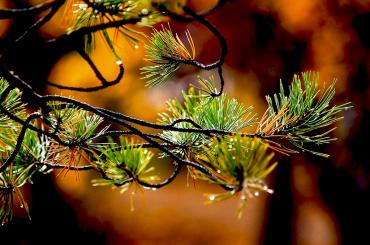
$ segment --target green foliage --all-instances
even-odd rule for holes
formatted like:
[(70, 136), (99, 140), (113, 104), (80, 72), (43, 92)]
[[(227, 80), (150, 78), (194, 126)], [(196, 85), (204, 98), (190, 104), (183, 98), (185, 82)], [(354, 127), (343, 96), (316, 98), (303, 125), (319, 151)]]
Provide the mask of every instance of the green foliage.
[(147, 166), (154, 155), (152, 152), (146, 149), (140, 147), (134, 146), (134, 142), (124, 137), (120, 137), (119, 141), (119, 145), (115, 144), (111, 138), (109, 140), (109, 144), (99, 148), (100, 156), (97, 156), (97, 161), (95, 162), (97, 169), (103, 173), (104, 179), (97, 179), (93, 181), (93, 185), (97, 186), (106, 185), (122, 185), (121, 191), (126, 191), (129, 187), (133, 178), (143, 180), (153, 180), (157, 178), (154, 176), (147, 177), (146, 175), (154, 169)]
[(237, 135), (219, 138), (213, 138), (209, 144), (204, 145), (202, 153), (195, 156), (196, 160), (209, 168), (218, 179), (215, 179), (197, 170), (193, 170), (192, 173), (195, 179), (205, 180), (212, 183), (228, 186), (232, 186), (234, 190), (219, 194), (206, 194), (210, 202), (224, 200), (233, 196), (237, 193), (236, 190), (241, 190), (240, 207), (238, 212), (240, 216), (244, 208), (247, 198), (251, 198), (259, 195), (259, 191), (272, 192), (265, 183), (264, 180), (276, 166), (277, 162), (270, 164), (274, 154), (267, 152), (269, 145), (265, 143), (260, 139)]
[[(40, 163), (44, 162), (47, 158), (49, 153), (48, 148), (50, 145), (50, 143), (46, 136), (39, 136), (37, 132), (31, 130), (27, 130), (24, 137), (23, 142), (22, 140), (22, 145), (15, 159), (15, 165), (19, 165), (26, 166), (30, 165), (30, 163)], [(40, 165), (40, 168), (36, 169), (42, 172), (46, 170), (45, 166)], [(13, 142), (16, 143), (17, 139), (13, 139)], [(12, 145), (13, 150), (16, 145)], [(37, 127), (36, 123), (33, 125)], [(27, 176), (30, 178), (32, 175)]]
[[(113, 22), (119, 20), (126, 20), (135, 19), (138, 26), (151, 26), (161, 20), (160, 14), (151, 7), (152, 5), (151, 1), (147, 0), (92, 0), (90, 6), (85, 3), (74, 3), (72, 8), (75, 8), (74, 13), (76, 16), (74, 22), (67, 32), (71, 33), (83, 27), (87, 27), (105, 23)], [(136, 46), (138, 40), (137, 36), (144, 35), (142, 32), (126, 26), (122, 25), (115, 28), (116, 34), (120, 34), (124, 37), (131, 43)], [(117, 60), (120, 60), (119, 55), (117, 54), (113, 39), (107, 29), (100, 31), (100, 32), (107, 45), (115, 56)], [(85, 50), (89, 53), (91, 53), (95, 45), (95, 33), (90, 33), (85, 36)], [(71, 6), (67, 6), (68, 9)]]
[(108, 129), (108, 126), (100, 129), (99, 125), (103, 122), (103, 118), (95, 114), (63, 104), (58, 104), (49, 105), (51, 109), (48, 119), (52, 126), (51, 130), (61, 141), (68, 143), (73, 143), (73, 145), (63, 145), (51, 138), (51, 143), (49, 147), (49, 154), (46, 162), (56, 163), (64, 165), (69, 167), (73, 166), (77, 166), (83, 163), (90, 163), (90, 156), (100, 147), (100, 143), (95, 141)]
[[(217, 97), (210, 96), (204, 91), (192, 87), (187, 91), (182, 91), (182, 100), (175, 99), (167, 101), (167, 112), (159, 114), (160, 116), (159, 122), (163, 124), (171, 124), (177, 120), (182, 119), (190, 119), (203, 129), (213, 129), (231, 132), (238, 132), (247, 127), (252, 126), (255, 122), (255, 115), (251, 112), (253, 108), (252, 106), (246, 108), (234, 98), (229, 99), (225, 93)], [(193, 150), (200, 147), (202, 145), (209, 143), (209, 136), (203, 134), (172, 131), (164, 131), (161, 136), (176, 144), (184, 146), (191, 146)], [(181, 128), (196, 128), (190, 122), (181, 122), (175, 125)], [(185, 153), (180, 149), (175, 149), (174, 152), (180, 152)]]
[(7, 223), (12, 219), (13, 214), (14, 196), (14, 192), (17, 197), (19, 201), (22, 208), (26, 208), (25, 209), (28, 215), (29, 213), (28, 206), (23, 197), (22, 193), (20, 189), (25, 183), (29, 182), (31, 177), (37, 170), (34, 163), (29, 165), (15, 165), (8, 169), (0, 173), (0, 186), (1, 190), (0, 195), (0, 223), (3, 225)]
[[(4, 224), (11, 220), (13, 215), (14, 194), (28, 213), (27, 203), (23, 199), (22, 193), (19, 189), (26, 183), (31, 181), (33, 174), (37, 172), (44, 172), (46, 171), (45, 167), (37, 165), (36, 162), (44, 160), (46, 157), (47, 148), (46, 137), (39, 137), (36, 132), (27, 129), (18, 153), (15, 157), (13, 164), (0, 173), (0, 223)], [(16, 147), (19, 132), (21, 128), (19, 124), (10, 119), (7, 115), (0, 113), (0, 163), (3, 164), (10, 156)], [(2, 98), (1, 107), (19, 118), (24, 120), (26, 117), (25, 104), (21, 102), (21, 93), (16, 89), (12, 89), (6, 94), (4, 94), (9, 85), (2, 77), (0, 80), (0, 98)]]
[(79, 109), (69, 106), (62, 108), (63, 104), (50, 105), (52, 110), (49, 114), (48, 120), (52, 123), (53, 131), (56, 131), (56, 135), (62, 140), (66, 142), (82, 142), (86, 144), (92, 143), (92, 140), (97, 137), (107, 129), (106, 127), (98, 133), (96, 133), (99, 126), (103, 121), (103, 118), (97, 115), (84, 110)]
[[(184, 131), (165, 129), (158, 135), (171, 145), (167, 148), (177, 156), (194, 163), (186, 167), (194, 179), (205, 181), (227, 188), (228, 191), (217, 194), (207, 194), (208, 203), (227, 199), (240, 194), (240, 204), (238, 210), (240, 216), (248, 199), (258, 196), (260, 192), (272, 193), (264, 181), (277, 165), (271, 161), (274, 155), (273, 151), (288, 153), (296, 152), (296, 149), (303, 149), (322, 156), (327, 156), (306, 148), (307, 143), (319, 144), (328, 143), (335, 140), (328, 135), (334, 128), (319, 132), (340, 119), (337, 114), (350, 107), (349, 103), (337, 106), (329, 106), (335, 92), (333, 83), (321, 92), (318, 88), (318, 75), (313, 73), (303, 73), (301, 77), (295, 76), (286, 96), (282, 84), (279, 94), (275, 94), (273, 98), (267, 97), (268, 109), (259, 123), (255, 134), (244, 135), (241, 131), (257, 123), (251, 107), (246, 107), (233, 98), (229, 99), (225, 93), (219, 96), (211, 96), (216, 90), (212, 79), (200, 79), (202, 87), (191, 87), (182, 93), (182, 98), (167, 101), (167, 111), (160, 114), (159, 123), (178, 127)], [(99, 137), (106, 132), (108, 127), (100, 127), (104, 119), (92, 113), (63, 103), (48, 103), (49, 112), (43, 120), (49, 122), (45, 125), (41, 120), (31, 125), (41, 129), (46, 128), (47, 132), (55, 134), (61, 141), (74, 144), (68, 147), (54, 139), (28, 129), (17, 154), (10, 166), (0, 173), (0, 221), (4, 223), (11, 219), (15, 195), (27, 211), (27, 205), (23, 199), (20, 188), (26, 183), (31, 181), (32, 176), (37, 172), (47, 173), (53, 164), (64, 166), (68, 169), (81, 164), (89, 164), (99, 171), (102, 177), (93, 181), (93, 186), (120, 186), (123, 193), (134, 183), (151, 183), (158, 179), (149, 164), (155, 155), (149, 150), (124, 137), (120, 137), (118, 145), (110, 138), (107, 143), (102, 143)], [(21, 126), (0, 112), (0, 121), (4, 127), (0, 127), (0, 160), (2, 164), (7, 160), (15, 149)], [(22, 118), (26, 118), (25, 106), (20, 100), (21, 93), (14, 89), (2, 101), (1, 106)], [(186, 129), (202, 129), (217, 130), (223, 134), (214, 133), (186, 132)], [(0, 96), (3, 96), (8, 84), (3, 78), (0, 82)], [(286, 144), (294, 146), (288, 148)], [(162, 156), (168, 155), (162, 152)]]
[[(3, 78), (0, 77), (0, 99), (2, 99), (2, 102), (0, 104), (1, 107), (9, 112), (15, 116), (20, 117), (18, 118), (24, 119), (25, 117), (25, 104), (21, 102), (21, 92), (17, 89), (12, 89), (9, 93), (5, 94), (4, 93), (7, 89), (9, 86), (8, 82)], [(9, 117), (1, 113), (0, 116), (0, 130), (4, 129), (4, 134), (5, 132), (6, 134), (5, 129), (9, 129)], [(0, 134), (0, 137), (4, 135)]]
[[(310, 146), (329, 143), (334, 140), (329, 134), (334, 129), (332, 125), (342, 118), (338, 114), (350, 107), (349, 103), (330, 106), (335, 93), (335, 82), (320, 91), (318, 87), (318, 74), (307, 72), (300, 77), (295, 75), (287, 95), (281, 83), (279, 93), (267, 98), (268, 108), (259, 123), (255, 133), (243, 134), (245, 129), (256, 124), (256, 117), (252, 106), (246, 107), (234, 98), (228, 98), (226, 93), (218, 94), (213, 77), (207, 79), (199, 78), (201, 87), (191, 87), (182, 93), (182, 98), (167, 101), (167, 111), (159, 114), (158, 125), (145, 122), (126, 116), (92, 107), (85, 110), (67, 103), (51, 102), (45, 105), (40, 101), (38, 113), (43, 116), (33, 123), (31, 128), (27, 129), (23, 138), (19, 136), (23, 125), (1, 112), (5, 110), (24, 121), (31, 112), (25, 110), (26, 104), (21, 102), (21, 92), (17, 89), (8, 89), (9, 83), (0, 77), (0, 95), (2, 111), (0, 111), (0, 162), (2, 170), (0, 174), (0, 224), (8, 222), (13, 214), (14, 196), (28, 210), (20, 189), (37, 173), (48, 173), (53, 167), (77, 170), (83, 164), (83, 169), (94, 169), (101, 174), (101, 178), (93, 180), (93, 186), (119, 186), (123, 193), (134, 183), (148, 187), (165, 185), (171, 182), (178, 172), (174, 171), (171, 177), (158, 184), (151, 184), (158, 179), (150, 164), (155, 155), (148, 147), (159, 151), (158, 157), (170, 155), (178, 166), (186, 166), (191, 176), (195, 179), (219, 185), (228, 191), (217, 194), (207, 194), (208, 202), (224, 200), (240, 194), (239, 216), (241, 215), (247, 200), (258, 196), (260, 192), (273, 193), (265, 183), (268, 176), (278, 164), (272, 161), (275, 151), (285, 153), (295, 153), (301, 150), (324, 156), (328, 155), (312, 150)], [(69, 0), (70, 7), (76, 8), (74, 22), (68, 31), (68, 35), (82, 28), (122, 21), (129, 21), (139, 26), (149, 26), (161, 20), (162, 15), (154, 9), (159, 6), (164, 7), (174, 13), (182, 13), (182, 7), (186, 5), (186, 0), (92, 0), (88, 2)], [(226, 51), (224, 41), (207, 21), (203, 19), (204, 25), (219, 38), (223, 49), (218, 62), (208, 66), (195, 62), (195, 46), (189, 31), (185, 32), (186, 43), (173, 33), (169, 25), (158, 30), (154, 30), (146, 48), (147, 52), (146, 60), (154, 64), (141, 69), (148, 86), (159, 85), (171, 77), (183, 64), (192, 64), (204, 69), (218, 68), (219, 76), (223, 78), (221, 69)], [(103, 118), (97, 115), (98, 111), (106, 113), (108, 119), (115, 118), (114, 122), (128, 130), (121, 134), (130, 134), (145, 139), (138, 143), (121, 136), (117, 144), (109, 136), (107, 142), (102, 142), (102, 135), (115, 135), (123, 131), (106, 132), (109, 126), (103, 127)], [(142, 32), (123, 24), (113, 29), (135, 44)], [(104, 29), (99, 32), (116, 58), (120, 60), (111, 33)], [(85, 35), (85, 49), (89, 54), (94, 48), (95, 32)], [(143, 126), (164, 129), (156, 134), (147, 133), (138, 126)], [(17, 148), (17, 141), (21, 139), (23, 143)]]
[[(47, 158), (48, 149), (47, 151), (48, 143), (46, 137), (39, 137), (35, 131), (27, 130), (18, 153), (16, 156), (12, 165), (4, 171), (0, 173), (0, 188), (6, 191), (1, 191), (0, 196), (0, 222), (4, 224), (11, 220), (13, 213), (12, 213), (14, 202), (14, 192), (21, 203), (21, 207), (24, 207), (27, 213), (29, 212), (27, 204), (23, 198), (20, 188), (28, 182), (32, 183), (31, 179), (34, 174), (38, 172), (47, 173), (48, 169), (44, 166), (37, 163), (42, 162)], [(17, 143), (16, 132), (15, 132), (7, 142), (6, 140), (6, 145), (0, 144), (0, 162), (3, 163), (10, 155), (14, 151), (16, 143)]]
[(146, 49), (148, 54), (146, 60), (156, 64), (152, 66), (147, 66), (142, 68), (142, 74), (145, 74), (144, 79), (148, 79), (147, 84), (150, 87), (161, 84), (171, 77), (181, 66), (185, 62), (194, 60), (195, 56), (195, 46), (192, 38), (188, 30), (186, 34), (187, 39), (190, 50), (186, 47), (177, 34), (174, 35), (169, 25), (168, 28), (162, 26), (162, 30), (154, 30), (151, 37), (149, 41), (150, 44), (146, 46)]
[[(326, 157), (329, 155), (310, 150), (306, 144), (314, 144), (318, 145), (328, 143), (336, 139), (330, 137), (329, 133), (336, 128), (330, 128), (320, 132), (320, 129), (326, 128), (341, 119), (338, 114), (351, 107), (350, 103), (346, 103), (339, 105), (329, 106), (335, 94), (335, 84), (333, 81), (326, 89), (325, 85), (321, 92), (318, 88), (318, 73), (304, 72), (301, 77), (295, 75), (289, 89), (289, 94), (285, 95), (284, 86), (280, 83), (280, 93), (273, 96), (273, 100), (270, 96), (265, 96), (268, 103), (268, 109), (262, 119), (258, 128), (257, 133), (269, 136), (278, 136), (282, 138), (298, 149), (310, 152), (317, 155)], [(296, 152), (292, 148), (288, 148), (281, 151)]]

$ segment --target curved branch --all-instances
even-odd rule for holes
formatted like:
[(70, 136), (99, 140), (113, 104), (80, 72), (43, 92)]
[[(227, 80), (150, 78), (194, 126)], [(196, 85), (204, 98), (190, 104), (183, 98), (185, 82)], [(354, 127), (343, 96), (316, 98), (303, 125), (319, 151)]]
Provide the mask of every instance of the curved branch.
[(60, 89), (68, 90), (82, 92), (93, 92), (101, 90), (119, 83), (119, 81), (123, 78), (124, 72), (124, 67), (122, 61), (117, 61), (116, 64), (117, 64), (119, 68), (119, 72), (114, 80), (110, 81), (106, 80), (95, 64), (91, 59), (86, 53), (86, 52), (80, 49), (78, 49), (78, 51), (80, 55), (89, 65), (95, 74), (96, 77), (101, 81), (102, 85), (93, 87), (76, 87), (60, 85), (49, 81), (45, 81), (46, 85), (52, 86), (57, 88)]
[(169, 125), (164, 125), (160, 124), (152, 123), (139, 119), (130, 117), (126, 115), (116, 112), (105, 109), (104, 108), (94, 107), (86, 103), (75, 100), (67, 97), (55, 95), (45, 95), (40, 98), (40, 101), (43, 103), (54, 101), (69, 103), (82, 109), (89, 111), (98, 115), (104, 118), (109, 121), (116, 123), (119, 125), (126, 127), (128, 121), (129, 122), (134, 123), (142, 126), (154, 129), (159, 129), (163, 130), (193, 133), (213, 134), (230, 135), (234, 133), (215, 129), (191, 128), (181, 128)]
[(178, 175), (181, 171), (182, 167), (182, 165), (177, 164), (176, 167), (172, 173), (172, 175), (168, 177), (168, 178), (163, 181), (159, 183), (150, 183), (143, 181), (138, 178), (136, 180), (137, 183), (145, 187), (152, 188), (160, 188), (165, 186), (173, 182)]
[(141, 19), (147, 15), (139, 15), (139, 18), (123, 19), (112, 22), (102, 23), (97, 25), (91, 26), (82, 27), (70, 33), (65, 34), (57, 38), (51, 39), (46, 42), (48, 43), (52, 43), (65, 41), (77, 38), (79, 38), (85, 35), (90, 34), (107, 29), (120, 27), (127, 24), (135, 24), (142, 21), (143, 20)]
[(175, 125), (180, 123), (182, 122), (186, 122), (191, 124), (195, 127), (199, 129), (202, 129), (202, 127), (191, 119), (187, 118), (180, 118), (182, 119), (177, 119), (170, 124), (168, 125), (171, 126), (175, 126)]
[(38, 4), (27, 8), (15, 9), (0, 9), (0, 19), (5, 19), (16, 18), (21, 17), (25, 15), (30, 15), (37, 14), (50, 8), (55, 5), (57, 1), (49, 1), (47, 2)]
[(129, 177), (129, 178), (119, 183), (114, 184), (117, 186), (122, 186), (128, 183), (132, 182), (136, 182), (136, 183), (141, 185), (146, 188), (153, 188), (158, 189), (163, 187), (173, 182), (181, 171), (182, 167), (182, 165), (177, 164), (171, 175), (163, 181), (159, 183), (151, 183), (140, 180), (139, 178), (134, 176), (130, 170), (124, 168), (123, 170), (124, 170)]
[(53, 169), (64, 169), (80, 171), (87, 170), (91, 170), (95, 169), (94, 166), (90, 165), (75, 166), (71, 166), (60, 164), (44, 162), (38, 162), (35, 164), (46, 166)]
[(16, 156), (21, 148), (26, 131), (29, 127), (29, 125), (31, 122), (33, 120), (41, 117), (41, 114), (36, 112), (37, 113), (32, 113), (25, 121), (21, 130), (18, 136), (16, 145), (12, 153), (8, 159), (6, 160), (4, 164), (0, 166), (0, 173), (4, 171), (14, 160)]
[(207, 65), (205, 66), (202, 64), (195, 61), (193, 65), (194, 65), (203, 69), (207, 70), (212, 69), (217, 67), (218, 69), (218, 73), (220, 80), (220, 91), (211, 95), (215, 96), (219, 96), (223, 93), (224, 85), (224, 79), (222, 69), (223, 63), (224, 65), (226, 55), (228, 51), (228, 47), (225, 39), (218, 29), (203, 16), (198, 15), (191, 9), (187, 7), (184, 7), (184, 11), (191, 16), (200, 23), (205, 26), (208, 30), (212, 32), (218, 40), (220, 44), (221, 48), (220, 57), (219, 55), (219, 60), (212, 64)]
[[(136, 135), (132, 132), (130, 131), (126, 131), (116, 130), (114, 131), (108, 131), (101, 133), (96, 134), (91, 137), (93, 138), (97, 137), (95, 136), (104, 137), (116, 135)], [(183, 147), (183, 145), (179, 145), (174, 143), (173, 142), (158, 135), (154, 134), (145, 134), (148, 136), (152, 138), (157, 139), (161, 141), (167, 143), (165, 144), (161, 144), (166, 147), (168, 146), (177, 147)], [(146, 148), (152, 148), (152, 145), (150, 144), (138, 144), (135, 146), (139, 147)]]

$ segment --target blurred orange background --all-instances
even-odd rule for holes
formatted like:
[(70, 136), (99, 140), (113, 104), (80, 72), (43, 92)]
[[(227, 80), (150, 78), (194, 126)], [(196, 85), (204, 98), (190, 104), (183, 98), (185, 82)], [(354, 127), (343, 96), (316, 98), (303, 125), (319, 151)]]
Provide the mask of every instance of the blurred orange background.
[[(50, 244), (71, 244), (88, 242), (92, 244), (351, 244), (370, 244), (367, 234), (368, 227), (361, 225), (369, 220), (369, 161), (366, 156), (370, 117), (370, 90), (369, 86), (370, 68), (370, 0), (296, 0), (240, 0), (226, 5), (208, 17), (227, 39), (229, 50), (224, 68), (227, 94), (248, 105), (254, 105), (257, 113), (262, 115), (266, 107), (264, 95), (277, 92), (280, 78), (286, 85), (295, 73), (307, 70), (319, 71), (321, 83), (337, 79), (335, 103), (353, 101), (354, 109), (344, 112), (344, 119), (338, 123), (338, 129), (334, 133), (339, 140), (321, 149), (333, 156), (329, 160), (306, 155), (288, 157), (278, 156), (279, 164), (278, 169), (268, 181), (275, 192), (272, 196), (265, 195), (249, 201), (242, 219), (236, 219), (237, 198), (213, 205), (204, 205), (203, 193), (222, 192), (219, 188), (200, 182), (188, 184), (185, 171), (172, 185), (156, 191), (139, 188), (132, 190), (135, 194), (120, 194), (118, 189), (92, 187), (90, 181), (96, 176), (91, 173), (82, 173), (77, 181), (74, 173), (52, 177), (52, 181), (45, 176), (35, 180), (35, 185), (27, 187), (34, 220), (29, 223), (21, 216), (15, 223), (14, 232), (24, 229), (18, 239), (23, 244), (39, 244), (49, 238)], [(158, 113), (164, 110), (166, 100), (180, 95), (189, 83), (195, 83), (198, 75), (207, 76), (214, 74), (189, 67), (182, 69), (166, 85), (149, 89), (140, 78), (140, 68), (146, 64), (143, 60), (145, 40), (140, 41), (137, 48), (131, 46), (124, 38), (116, 37), (117, 46), (125, 66), (125, 75), (120, 84), (98, 92), (91, 93), (69, 92), (43, 86), (42, 81), (47, 79), (56, 83), (71, 86), (93, 86), (99, 84), (90, 68), (71, 47), (43, 52), (44, 46), (35, 46), (34, 50), (20, 49), (9, 62), (24, 77), (32, 81), (37, 88), (46, 93), (67, 95), (90, 104), (115, 110), (144, 120), (155, 121)], [(189, 30), (195, 42), (198, 61), (211, 62), (218, 58), (219, 48), (217, 40), (198, 23), (183, 24), (170, 21), (172, 29), (184, 39), (185, 30)], [(118, 71), (114, 58), (106, 44), (99, 37), (91, 57), (104, 75), (109, 79), (113, 79)], [(61, 11), (30, 40), (35, 43), (64, 33), (67, 27)], [(5, 39), (13, 36), (22, 28), (8, 21), (1, 21), (0, 34)], [(188, 5), (199, 11), (212, 7), (217, 0), (189, 0)], [(25, 6), (25, 1), (0, 1), (0, 8)], [(39, 230), (47, 231), (47, 238), (32, 233)], [(157, 169), (166, 173), (165, 162), (161, 161)], [(151, 29), (142, 29), (149, 34)], [(134, 201), (134, 211), (130, 210)]]

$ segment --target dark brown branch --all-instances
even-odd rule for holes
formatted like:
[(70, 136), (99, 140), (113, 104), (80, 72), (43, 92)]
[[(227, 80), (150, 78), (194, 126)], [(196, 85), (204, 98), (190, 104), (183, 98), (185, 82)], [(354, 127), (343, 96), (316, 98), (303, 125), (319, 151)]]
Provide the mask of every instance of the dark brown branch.
[(90, 170), (94, 170), (95, 168), (94, 166), (90, 165), (74, 166), (70, 166), (62, 164), (53, 163), (45, 162), (38, 162), (35, 164), (42, 166), (47, 166), (48, 168), (55, 169), (65, 169), (79, 171)]
[(57, 1), (46, 1), (48, 2), (38, 4), (27, 8), (17, 9), (0, 9), (0, 19), (11, 19), (21, 17), (27, 15), (34, 15), (44, 11), (50, 8), (55, 5)]
[(23, 141), (26, 131), (29, 127), (29, 124), (34, 120), (41, 117), (41, 114), (39, 113), (33, 113), (26, 119), (20, 132), (17, 139), (16, 145), (12, 153), (9, 158), (5, 161), (3, 165), (0, 166), (0, 173), (4, 171), (14, 160), (19, 151), (20, 151)]
[(115, 79), (111, 81), (106, 80), (89, 56), (88, 56), (84, 50), (78, 49), (78, 51), (80, 55), (89, 65), (95, 74), (96, 77), (101, 81), (102, 85), (93, 87), (74, 87), (61, 85), (48, 81), (44, 82), (48, 85), (61, 89), (74, 91), (85, 92), (93, 92), (101, 90), (119, 83), (122, 78), (123, 78), (124, 74), (124, 67), (122, 61), (117, 61), (116, 64), (118, 65), (119, 71)]
[(114, 22), (110, 22), (98, 24), (98, 25), (82, 27), (68, 34), (65, 34), (57, 38), (48, 40), (47, 42), (51, 44), (56, 42), (60, 42), (74, 40), (82, 37), (85, 35), (90, 34), (107, 29), (120, 27), (124, 25), (131, 24), (135, 24), (141, 21), (142, 19), (145, 15), (141, 15), (137, 18), (125, 19), (118, 20)]

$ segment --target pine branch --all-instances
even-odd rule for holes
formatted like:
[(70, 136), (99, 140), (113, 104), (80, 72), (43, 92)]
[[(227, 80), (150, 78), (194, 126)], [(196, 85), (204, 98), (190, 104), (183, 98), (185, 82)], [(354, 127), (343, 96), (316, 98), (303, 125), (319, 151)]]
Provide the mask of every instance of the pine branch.
[[(129, 21), (132, 20), (140, 26), (151, 26), (156, 23), (161, 19), (159, 14), (155, 11), (147, 8), (147, 4), (142, 1), (112, 0), (99, 0), (87, 1), (80, 2), (82, 1), (72, 1), (69, 6), (66, 7), (66, 11), (73, 11), (72, 16), (68, 16), (73, 19), (73, 23), (67, 33), (72, 33), (82, 29), (112, 23), (117, 23), (121, 20)], [(125, 26), (123, 22), (121, 25), (116, 25), (115, 30), (129, 41), (133, 46), (137, 46), (138, 39), (137, 36), (144, 36), (143, 33), (132, 28)], [(100, 32), (106, 43), (118, 61), (121, 60), (117, 52), (112, 38), (106, 28), (102, 28)], [(92, 31), (88, 31), (84, 36), (85, 50), (87, 53), (91, 53), (95, 45), (95, 33)]]
[(208, 203), (224, 200), (229, 198), (241, 191), (240, 204), (238, 210), (238, 216), (241, 217), (247, 199), (259, 196), (259, 191), (272, 193), (272, 190), (267, 187), (264, 180), (276, 166), (276, 162), (272, 164), (270, 163), (274, 155), (273, 153), (268, 154), (267, 152), (269, 145), (263, 142), (260, 138), (242, 137), (238, 135), (236, 136), (217, 138), (212, 139), (211, 143), (203, 146), (203, 151), (195, 156), (196, 160), (209, 167), (217, 177), (216, 181), (201, 173), (196, 170), (192, 170), (191, 173), (194, 178), (208, 181), (212, 183), (221, 184), (226, 184), (235, 186), (234, 190), (219, 194), (207, 194), (208, 199)]
[[(96, 167), (99, 171), (103, 173), (104, 179), (97, 179), (93, 181), (93, 186), (110, 185), (117, 185), (121, 186), (121, 192), (126, 191), (132, 181), (137, 179), (146, 180), (145, 175), (149, 172), (153, 171), (153, 168), (148, 168), (148, 165), (153, 156), (153, 152), (137, 147), (133, 147), (134, 143), (133, 141), (128, 141), (125, 137), (120, 137), (119, 148), (110, 137), (109, 144), (99, 148), (100, 156), (97, 156)], [(152, 181), (158, 179), (156, 176), (151, 175), (148, 180)]]
[[(2, 224), (11, 220), (14, 198), (18, 198), (27, 211), (28, 209), (20, 190), (36, 173), (48, 173), (55, 169), (78, 171), (95, 170), (102, 176), (94, 181), (93, 185), (119, 186), (122, 193), (134, 184), (149, 188), (161, 188), (171, 183), (185, 166), (194, 179), (206, 181), (222, 187), (226, 192), (219, 194), (207, 194), (208, 202), (224, 200), (240, 193), (239, 217), (243, 210), (247, 199), (258, 196), (260, 191), (272, 193), (265, 183), (265, 178), (276, 168), (276, 163), (272, 163), (274, 152), (295, 153), (301, 150), (324, 156), (312, 150), (310, 144), (325, 144), (334, 140), (330, 135), (334, 123), (341, 119), (339, 113), (351, 107), (349, 103), (330, 106), (335, 92), (334, 82), (320, 93), (317, 74), (304, 72), (302, 77), (295, 76), (286, 96), (282, 85), (278, 94), (267, 98), (268, 109), (262, 118), (255, 133), (243, 134), (244, 129), (257, 123), (251, 106), (247, 107), (223, 93), (224, 81), (222, 69), (227, 51), (226, 40), (214, 25), (205, 18), (205, 14), (198, 14), (186, 6), (183, 0), (170, 1), (160, 0), (149, 1), (105, 0), (69, 0), (65, 6), (67, 10), (74, 8), (74, 21), (68, 33), (48, 42), (52, 46), (57, 42), (69, 44), (84, 36), (86, 53), (81, 51), (81, 55), (101, 82), (101, 86), (78, 88), (47, 83), (58, 88), (89, 92), (105, 88), (119, 82), (123, 76), (124, 68), (108, 29), (113, 28), (133, 43), (141, 33), (129, 28), (126, 24), (149, 25), (160, 21), (164, 14), (180, 21), (197, 21), (217, 38), (221, 46), (219, 59), (208, 65), (195, 61), (195, 46), (190, 33), (186, 32), (186, 43), (170, 30), (170, 26), (154, 31), (146, 48), (148, 52), (147, 60), (155, 64), (141, 69), (150, 86), (160, 84), (172, 76), (185, 63), (204, 70), (217, 69), (221, 86), (217, 91), (213, 77), (208, 79), (200, 78), (201, 87), (193, 87), (182, 93), (182, 99), (168, 100), (166, 112), (160, 114), (158, 123), (149, 122), (120, 113), (97, 107), (63, 96), (38, 94), (25, 79), (9, 71), (3, 54), (0, 59), (0, 93), (0, 220)], [(101, 35), (117, 60), (120, 70), (116, 79), (107, 82), (88, 55), (94, 49), (94, 39), (97, 32)], [(4, 54), (17, 47), (33, 32), (51, 19), (64, 1), (56, 1), (24, 11), (34, 14), (50, 8), (49, 12), (40, 18), (5, 50)], [(168, 157), (173, 170), (168, 177), (160, 181), (153, 169), (156, 157)], [(22, 102), (21, 97), (26, 97), (34, 103), (32, 109)], [(114, 124), (120, 129), (107, 132), (109, 125)], [(214, 9), (218, 8), (228, 1), (219, 0)], [(17, 17), (23, 10), (13, 11)], [(119, 143), (108, 137), (119, 138)], [(11, 12), (0, 10), (6, 16)], [(135, 141), (128, 137), (135, 137)]]
[[(222, 131), (230, 134), (239, 132), (245, 128), (255, 124), (255, 114), (252, 113), (252, 105), (246, 108), (235, 99), (228, 99), (225, 93), (218, 97), (214, 97), (210, 96), (209, 92), (192, 87), (187, 91), (182, 91), (182, 100), (171, 100), (167, 101), (167, 112), (159, 114), (160, 116), (159, 122), (163, 124), (172, 124), (176, 121), (179, 128), (194, 128), (194, 125), (202, 129), (213, 129)], [(193, 150), (203, 145), (208, 144), (211, 134), (200, 134), (196, 132), (190, 133), (178, 131), (178, 132), (169, 130), (162, 133), (162, 137), (178, 145), (182, 145), (183, 147), (174, 149), (174, 152), (184, 155), (185, 151), (190, 145)], [(211, 90), (214, 86), (209, 85)]]
[(151, 62), (155, 64), (155, 65), (142, 68), (142, 74), (144, 74), (144, 79), (148, 79), (147, 86), (152, 87), (160, 84), (164, 82), (170, 78), (181, 66), (183, 64), (188, 61), (193, 61), (195, 58), (195, 46), (192, 38), (188, 30), (186, 33), (187, 41), (190, 48), (190, 51), (181, 40), (177, 34), (174, 35), (168, 24), (168, 28), (162, 26), (162, 30), (154, 30), (153, 34), (149, 41), (150, 43), (149, 45), (145, 46), (148, 53), (146, 60)]
[[(319, 145), (329, 143), (336, 139), (329, 135), (336, 128), (331, 126), (336, 122), (342, 119), (338, 114), (352, 107), (350, 102), (339, 105), (329, 106), (335, 94), (335, 82), (332, 82), (328, 87), (324, 87), (321, 91), (318, 88), (318, 82), (319, 78), (317, 73), (305, 72), (300, 77), (295, 75), (292, 83), (289, 88), (289, 94), (286, 96), (282, 83), (280, 83), (280, 92), (272, 97), (266, 96), (268, 108), (265, 114), (261, 120), (256, 133), (266, 136), (271, 136), (271, 138), (279, 138), (287, 142), (292, 146), (287, 146), (288, 150), (301, 150), (325, 157), (329, 155), (311, 150), (309, 146), (311, 144)], [(282, 147), (281, 151), (286, 151)]]

